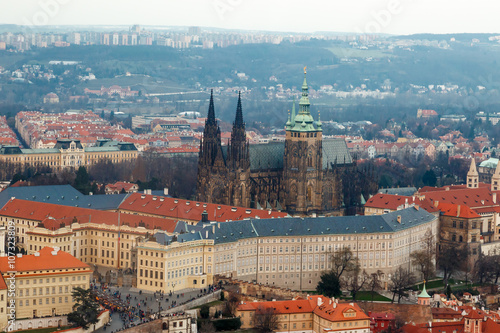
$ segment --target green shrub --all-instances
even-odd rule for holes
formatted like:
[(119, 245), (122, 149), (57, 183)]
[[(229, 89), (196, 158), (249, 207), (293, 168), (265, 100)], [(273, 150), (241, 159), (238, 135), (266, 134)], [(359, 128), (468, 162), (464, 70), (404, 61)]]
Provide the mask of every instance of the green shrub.
[[(239, 317), (237, 318), (231, 318), (214, 320), (210, 320), (214, 326), (216, 330), (217, 331), (221, 331), (238, 330), (241, 326), (241, 321)], [(207, 319), (198, 319), (197, 323), (198, 329), (200, 329), (202, 325), (203, 322), (210, 321)]]
[(210, 308), (208, 305), (203, 305), (200, 309), (200, 314), (201, 318), (206, 319), (208, 319), (209, 318)]

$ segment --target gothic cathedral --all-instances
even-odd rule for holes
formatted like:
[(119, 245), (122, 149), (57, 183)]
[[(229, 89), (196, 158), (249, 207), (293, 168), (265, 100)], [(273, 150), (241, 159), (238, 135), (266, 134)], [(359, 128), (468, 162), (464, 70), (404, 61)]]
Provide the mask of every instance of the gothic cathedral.
[(240, 95), (237, 102), (236, 115), (232, 130), (230, 143), (226, 146), (221, 145), (221, 133), (215, 115), (213, 93), (211, 94), (208, 114), (200, 147), (198, 166), (197, 195), (199, 201), (245, 207), (283, 210), (295, 215), (325, 214), (334, 215), (343, 214), (343, 205), (341, 175), (344, 170), (353, 166), (353, 161), (347, 149), (345, 141), (341, 139), (323, 139), (321, 121), (314, 121), (311, 112), (305, 70), (298, 113), (296, 115), (294, 102), (291, 115), (285, 125), (286, 131), (285, 142), (278, 142), (250, 145), (246, 138), (245, 126)]

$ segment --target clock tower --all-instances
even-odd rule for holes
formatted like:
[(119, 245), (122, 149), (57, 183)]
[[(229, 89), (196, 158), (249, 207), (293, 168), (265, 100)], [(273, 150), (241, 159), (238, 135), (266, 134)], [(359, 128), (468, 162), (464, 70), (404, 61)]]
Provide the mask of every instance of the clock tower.
[(306, 79), (306, 68), (304, 68), (304, 79), (302, 87), (302, 95), (299, 102), (299, 110), (297, 116), (295, 113), (295, 100), (292, 109), (292, 114), (288, 119), (286, 126), (286, 132), (284, 158), (283, 165), (283, 188), (286, 200), (285, 199), (286, 210), (292, 213), (303, 214), (310, 214), (322, 211), (322, 185), (323, 181), (322, 156), (322, 130), (320, 121), (314, 121), (310, 111), (310, 104), (308, 94), (308, 87)]

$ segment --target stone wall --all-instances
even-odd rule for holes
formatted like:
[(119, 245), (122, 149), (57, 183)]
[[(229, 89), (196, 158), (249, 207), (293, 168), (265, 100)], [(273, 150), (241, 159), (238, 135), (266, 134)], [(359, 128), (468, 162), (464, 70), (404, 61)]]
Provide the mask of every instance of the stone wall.
[(153, 333), (162, 332), (162, 326), (163, 320), (161, 319), (157, 319), (146, 323), (121, 331), (121, 333)]
[(365, 313), (372, 312), (386, 312), (393, 313), (396, 317), (401, 319), (404, 323), (419, 323), (432, 321), (432, 315), (430, 306), (424, 306), (416, 304), (401, 304), (393, 303), (361, 302), (357, 302), (357, 303)]
[(215, 284), (219, 283), (219, 281), (222, 281), (222, 284), (228, 286), (236, 288), (238, 294), (243, 296), (247, 296), (253, 298), (270, 300), (274, 299), (278, 300), (291, 299), (298, 296), (305, 298), (307, 297), (307, 294), (303, 292), (277, 287), (248, 282), (235, 279), (227, 278), (216, 277), (214, 283)]
[(213, 293), (201, 297), (189, 302), (161, 312), (162, 315), (173, 313), (182, 312), (184, 312), (189, 309), (220, 299), (220, 296), (221, 290), (218, 290)]

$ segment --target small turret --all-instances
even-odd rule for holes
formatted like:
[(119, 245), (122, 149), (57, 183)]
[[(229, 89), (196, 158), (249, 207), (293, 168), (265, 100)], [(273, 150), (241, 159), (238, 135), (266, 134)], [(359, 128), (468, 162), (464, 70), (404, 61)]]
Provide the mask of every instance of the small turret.
[(476, 188), (478, 187), (479, 179), (479, 175), (477, 170), (476, 165), (474, 158), (471, 159), (471, 164), (469, 170), (467, 174), (467, 188)]
[(426, 291), (425, 283), (425, 279), (424, 281), (423, 288), (421, 293), (418, 296), (418, 304), (421, 305), (430, 305), (430, 302), (431, 298)]

